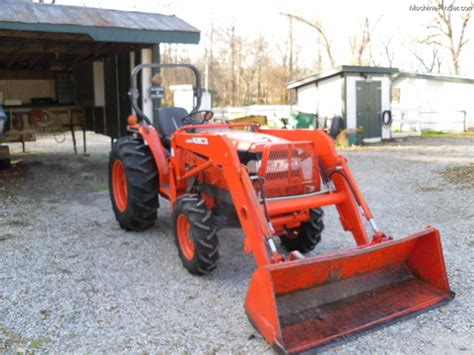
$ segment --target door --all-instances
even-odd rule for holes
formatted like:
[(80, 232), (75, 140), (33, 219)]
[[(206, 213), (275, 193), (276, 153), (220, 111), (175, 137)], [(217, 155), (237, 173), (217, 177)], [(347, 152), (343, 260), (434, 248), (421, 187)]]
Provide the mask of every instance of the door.
[(357, 127), (363, 127), (363, 138), (380, 138), (382, 129), (380, 120), (381, 110), (381, 81), (375, 81), (369, 82), (361, 81), (356, 81), (356, 95), (357, 117)]
[(71, 73), (67, 72), (60, 72), (56, 74), (56, 92), (57, 100), (59, 104), (74, 104), (74, 84), (71, 77)]

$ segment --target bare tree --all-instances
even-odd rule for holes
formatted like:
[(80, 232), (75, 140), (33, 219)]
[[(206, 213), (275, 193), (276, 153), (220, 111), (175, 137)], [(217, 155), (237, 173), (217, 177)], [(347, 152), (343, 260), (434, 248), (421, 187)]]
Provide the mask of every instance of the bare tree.
[(392, 46), (393, 36), (391, 36), (391, 37), (383, 41), (382, 40), (382, 45), (384, 53), (384, 55), (387, 61), (390, 68), (393, 67), (393, 63), (395, 58), (395, 51)]
[(222, 76), (218, 81), (222, 82), (219, 88), (222, 94), (223, 104), (235, 106), (239, 103), (239, 95), (240, 89), (239, 85), (240, 81), (239, 72), (241, 52), (240, 51), (242, 38), (237, 34), (235, 20), (234, 18), (228, 26), (219, 28), (216, 32), (217, 47), (220, 48), (218, 55), (219, 59), (219, 64), (222, 69)]
[[(206, 47), (196, 63), (204, 74), (209, 67), (209, 87), (217, 91), (213, 98), (216, 106), (237, 106), (257, 103), (262, 104), (286, 104), (292, 100), (292, 92), (286, 89), (286, 84), (291, 80), (308, 74), (309, 69), (298, 63), (299, 54), (301, 47), (295, 44), (291, 47), (289, 39), (282, 43), (272, 43), (262, 34), (254, 38), (249, 38), (242, 35), (235, 23), (220, 24), (212, 23), (204, 34)], [(191, 56), (184, 50), (183, 45), (169, 44), (161, 44), (161, 56), (164, 63), (192, 61)], [(170, 69), (163, 72), (164, 85), (191, 83), (193, 79), (185, 77), (187, 71), (181, 71)], [(167, 95), (164, 101), (165, 104), (172, 104), (171, 90), (166, 90)], [(290, 61), (292, 67), (290, 75)]]
[(256, 63), (256, 78), (257, 82), (256, 99), (256, 103), (262, 103), (264, 100), (264, 91), (263, 86), (264, 87), (265, 78), (263, 78), (265, 68), (269, 66), (270, 60), (267, 50), (268, 44), (263, 35), (260, 34), (258, 38), (255, 43), (255, 51), (257, 58)]
[(352, 56), (352, 65), (372, 65), (373, 63), (371, 52), (371, 39), (372, 33), (376, 26), (370, 27), (368, 16), (362, 23), (361, 30), (357, 32), (360, 33), (350, 37), (350, 44)]
[(439, 47), (435, 46), (431, 46), (431, 56), (428, 58), (423, 57), (420, 53), (412, 49), (412, 53), (415, 57), (421, 66), (423, 70), (429, 73), (437, 72), (438, 74), (441, 71), (442, 59), (439, 53)]
[(322, 59), (321, 50), (318, 46), (317, 53), (317, 58), (316, 56), (315, 66), (316, 72), (321, 72), (323, 70)]
[(320, 22), (316, 20), (310, 20), (298, 15), (291, 14), (287, 13), (283, 13), (281, 14), (287, 16), (307, 25), (316, 30), (319, 36), (322, 40), (322, 43), (326, 51), (326, 53), (330, 62), (331, 67), (335, 67), (336, 63), (332, 52), (332, 42), (330, 39), (326, 30)]
[(241, 51), (242, 59), (239, 64), (239, 68), (238, 69), (240, 77), (244, 83), (244, 90), (245, 94), (243, 96), (245, 97), (244, 104), (248, 105), (249, 104), (253, 103), (252, 96), (253, 98), (253, 94), (251, 86), (255, 79), (255, 75), (258, 69), (258, 52), (254, 49), (258, 45), (258, 41), (251, 42), (243, 41)]
[(432, 5), (438, 7), (432, 23), (427, 26), (429, 33), (426, 38), (422, 40), (423, 43), (445, 48), (449, 51), (451, 58), (454, 75), (460, 73), (460, 59), (464, 49), (469, 40), (466, 30), (468, 28), (472, 15), (472, 10), (464, 11), (460, 17), (460, 27), (457, 31), (455, 24), (455, 19), (452, 15), (454, 11), (450, 11), (450, 8), (457, 6), (454, 0), (448, 4), (443, 0), (433, 0)]
[(235, 20), (228, 30), (230, 51), (230, 60), (231, 66), (230, 64), (231, 78), (231, 102), (232, 106), (236, 106), (237, 87), (236, 68), (237, 45), (235, 30)]
[(293, 16), (288, 14), (283, 14), (281, 15), (287, 16), (289, 21), (288, 34), (288, 50), (289, 54), (288, 65), (288, 78), (289, 80), (293, 80), (293, 75), (294, 53), (294, 46), (293, 25)]
[(213, 79), (214, 53), (214, 43), (215, 31), (214, 22), (212, 18), (209, 30), (206, 34), (207, 40), (207, 45), (205, 51), (204, 58), (205, 62), (204, 67), (205, 65), (205, 88), (213, 87), (214, 82)]

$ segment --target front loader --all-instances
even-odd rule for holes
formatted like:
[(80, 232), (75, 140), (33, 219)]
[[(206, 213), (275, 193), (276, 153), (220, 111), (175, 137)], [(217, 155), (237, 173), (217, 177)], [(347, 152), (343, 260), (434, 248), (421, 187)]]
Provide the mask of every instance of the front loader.
[[(216, 267), (219, 256), (217, 234), (221, 227), (240, 226), (245, 234), (244, 251), (254, 253), (256, 266), (245, 301), (245, 309), (251, 323), (275, 349), (282, 352), (298, 353), (345, 338), (350, 335), (403, 317), (421, 312), (451, 300), (454, 296), (449, 287), (438, 230), (431, 227), (401, 238), (391, 238), (378, 228), (370, 210), (344, 158), (336, 152), (332, 139), (322, 130), (261, 129), (257, 124), (212, 123), (212, 111), (199, 111), (201, 92), (199, 71), (192, 65), (156, 64), (142, 64), (133, 69), (130, 94), (136, 116), (129, 116), (128, 136), (120, 139), (114, 144), (110, 157), (109, 179), (112, 204), (116, 217), (122, 228), (129, 230), (142, 230), (151, 226), (157, 218), (158, 195), (170, 201), (176, 246), (183, 265), (192, 274), (201, 275), (209, 273)], [(144, 68), (165, 68), (178, 66), (191, 69), (196, 76), (195, 107), (190, 113), (177, 107), (159, 109), (152, 121), (138, 106), (137, 74)], [(353, 248), (317, 256), (304, 256), (317, 246), (324, 228), (322, 206), (336, 206), (342, 228), (352, 233), (355, 243)], [(367, 220), (371, 230), (365, 230), (363, 218)]]

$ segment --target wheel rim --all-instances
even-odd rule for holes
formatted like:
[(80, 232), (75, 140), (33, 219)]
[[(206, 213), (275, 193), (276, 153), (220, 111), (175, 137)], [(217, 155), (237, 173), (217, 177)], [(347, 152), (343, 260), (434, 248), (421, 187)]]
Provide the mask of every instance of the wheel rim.
[(195, 250), (195, 246), (193, 240), (191, 239), (190, 232), (191, 225), (188, 220), (184, 214), (179, 214), (177, 221), (177, 230), (178, 238), (180, 245), (182, 251), (184, 255), (188, 260), (192, 260), (194, 256)]
[(290, 230), (286, 236), (289, 239), (293, 240), (299, 237), (300, 235), (300, 230), (296, 229), (291, 229), (293, 230)]
[(125, 171), (123, 164), (120, 160), (115, 160), (112, 171), (112, 182), (114, 198), (117, 209), (121, 212), (125, 211), (127, 207), (128, 191), (126, 178)]

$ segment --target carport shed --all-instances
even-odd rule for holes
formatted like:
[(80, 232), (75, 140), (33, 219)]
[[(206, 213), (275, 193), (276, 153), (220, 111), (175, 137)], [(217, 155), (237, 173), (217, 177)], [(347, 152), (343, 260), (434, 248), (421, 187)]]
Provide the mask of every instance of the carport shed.
[[(34, 134), (48, 129), (55, 130), (59, 126), (73, 130), (78, 127), (117, 138), (125, 134), (126, 117), (131, 113), (131, 107), (127, 94), (130, 84), (130, 71), (136, 64), (160, 61), (159, 43), (178, 43), (197, 44), (200, 38), (199, 30), (177, 17), (153, 13), (131, 12), (94, 8), (21, 2), (6, 0), (0, 7), (0, 101), (10, 118), (10, 129), (6, 141), (22, 141), (34, 139)], [(150, 114), (159, 103), (143, 94), (142, 105), (144, 111)], [(147, 93), (151, 71), (145, 71), (146, 79), (141, 81), (143, 92)]]

